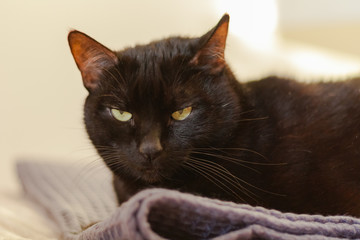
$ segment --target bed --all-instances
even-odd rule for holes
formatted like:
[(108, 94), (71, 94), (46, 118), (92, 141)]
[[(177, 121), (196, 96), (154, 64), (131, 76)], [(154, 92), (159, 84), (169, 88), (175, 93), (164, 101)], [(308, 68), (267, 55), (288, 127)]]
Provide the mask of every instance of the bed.
[[(260, 207), (254, 207), (244, 204), (238, 204), (201, 197), (172, 190), (158, 189), (150, 189), (140, 192), (119, 207), (116, 202), (116, 197), (111, 185), (111, 173), (107, 171), (97, 171), (91, 174), (86, 180), (78, 177), (82, 169), (71, 164), (42, 162), (27, 160), (17, 163), (17, 172), (27, 201), (23, 200), (15, 207), (21, 207), (33, 221), (42, 222), (50, 227), (52, 231), (35, 228), (22, 212), (22, 219), (3, 212), (1, 219), (5, 218), (15, 226), (11, 231), (2, 231), (3, 239), (49, 239), (53, 238), (70, 239), (132, 239), (136, 240), (155, 239), (215, 239), (219, 240), (242, 239), (332, 239), (360, 239), (360, 219), (344, 216), (327, 216), (285, 213)], [(38, 215), (30, 211), (28, 204), (32, 204)], [(2, 219), (2, 225), (6, 224)]]

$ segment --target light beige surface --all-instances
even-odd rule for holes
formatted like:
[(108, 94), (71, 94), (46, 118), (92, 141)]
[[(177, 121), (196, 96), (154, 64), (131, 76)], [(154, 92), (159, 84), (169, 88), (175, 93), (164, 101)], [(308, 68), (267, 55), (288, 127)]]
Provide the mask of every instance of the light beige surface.
[[(265, 0), (243, 1), (201, 0), (169, 1), (165, 0), (145, 1), (122, 1), (66, 0), (60, 1), (30, 0), (1, 0), (0, 5), (0, 219), (10, 219), (5, 223), (0, 221), (0, 239), (16, 239), (15, 236), (30, 237), (27, 231), (12, 226), (11, 219), (16, 223), (25, 217), (33, 219), (28, 229), (30, 233), (36, 232), (47, 238), (51, 235), (51, 231), (42, 229), (44, 222), (21, 198), (20, 191), (14, 171), (14, 163), (19, 158), (27, 158), (51, 161), (69, 161), (75, 164), (85, 164), (84, 175), (91, 176), (91, 171), (102, 170), (101, 163), (87, 139), (82, 122), (82, 105), (87, 93), (82, 85), (79, 73), (69, 51), (66, 38), (69, 30), (74, 28), (85, 32), (112, 49), (117, 49), (137, 43), (143, 43), (171, 35), (197, 36), (204, 33), (218, 21), (225, 10), (231, 14), (230, 33), (226, 55), (237, 76), (246, 80), (273, 73), (285, 75), (294, 75), (305, 80), (311, 80), (323, 75), (326, 80), (329, 76), (342, 77), (360, 72), (359, 40), (360, 15), (339, 23), (339, 15), (348, 16), (349, 10), (360, 9), (360, 3), (348, 0), (332, 0), (332, 9), (338, 7), (338, 12), (329, 10), (329, 15), (319, 19), (299, 14), (290, 14), (296, 10), (309, 14), (309, 9), (321, 9), (323, 13), (329, 6), (318, 0), (320, 7), (312, 1), (279, 0), (280, 8), (275, 7), (277, 1)], [(259, 42), (250, 38), (256, 28)], [(276, 33), (277, 19), (280, 23), (280, 35)], [(340, 6), (347, 6), (342, 12)], [(10, 216), (19, 216), (17, 220)], [(342, 36), (334, 40), (334, 36)]]

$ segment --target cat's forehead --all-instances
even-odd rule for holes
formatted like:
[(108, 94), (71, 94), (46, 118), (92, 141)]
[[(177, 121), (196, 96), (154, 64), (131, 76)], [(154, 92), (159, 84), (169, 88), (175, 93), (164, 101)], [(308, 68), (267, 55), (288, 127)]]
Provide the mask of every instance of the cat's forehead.
[[(198, 88), (199, 81), (191, 81), (195, 77), (188, 71), (189, 67), (187, 63), (195, 55), (196, 39), (192, 39), (176, 37), (154, 42), (145, 45), (141, 45), (118, 52), (119, 62), (119, 69), (114, 73), (115, 77), (119, 75), (121, 81), (114, 81), (111, 85), (115, 84), (117, 91), (128, 104), (138, 109), (152, 109), (161, 106), (180, 107), (188, 102), (195, 96), (194, 92)], [(111, 87), (112, 91), (115, 89)]]
[(188, 67), (187, 63), (192, 57), (194, 53), (194, 46), (197, 40), (185, 38), (176, 37), (154, 42), (145, 45), (141, 45), (118, 52), (119, 62), (118, 74), (126, 81), (119, 81), (126, 84), (126, 86), (121, 86), (129, 89), (131, 93), (136, 93), (140, 96), (150, 92), (153, 94), (160, 95), (159, 91), (162, 92), (170, 89), (175, 86), (176, 90), (183, 88), (178, 84), (182, 81)]
[(145, 114), (149, 111), (154, 112), (160, 108), (170, 108), (174, 110), (192, 102), (194, 98), (198, 98), (202, 88), (199, 79), (188, 74), (179, 67), (179, 69), (172, 67), (167, 70), (161, 69), (159, 65), (150, 61), (148, 62), (143, 62), (138, 66), (136, 71), (126, 71), (123, 69), (120, 70), (122, 74), (119, 80), (112, 82), (109, 89), (113, 94), (117, 95), (117, 100), (121, 99), (123, 105), (137, 111), (146, 109)]
[(177, 57), (189, 57), (193, 55), (194, 46), (197, 42), (197, 39), (186, 38), (180, 37), (174, 37), (156, 41), (154, 41), (148, 44), (142, 45), (138, 45), (134, 47), (125, 49), (125, 50), (119, 52), (119, 57), (127, 57), (133, 59), (140, 60), (138, 61), (170, 60)]

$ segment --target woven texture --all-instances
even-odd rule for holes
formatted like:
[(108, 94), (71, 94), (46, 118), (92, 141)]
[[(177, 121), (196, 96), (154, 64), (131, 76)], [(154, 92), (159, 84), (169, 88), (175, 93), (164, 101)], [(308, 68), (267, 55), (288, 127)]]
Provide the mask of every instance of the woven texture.
[(28, 162), (20, 162), (17, 167), (20, 180), (27, 195), (49, 213), (49, 219), (55, 222), (62, 233), (62, 239), (110, 239), (129, 239), (133, 240), (150, 239), (215, 239), (219, 240), (242, 239), (272, 239), (281, 240), (296, 239), (300, 240), (307, 239), (360, 239), (360, 219), (343, 216), (335, 216), (327, 217), (316, 215), (302, 215), (285, 213), (261, 208), (204, 198), (171, 190), (159, 189), (151, 189), (140, 192), (119, 207), (117, 207), (115, 195), (112, 189), (110, 173), (105, 171), (93, 173), (86, 179), (79, 178), (81, 168), (59, 164)]

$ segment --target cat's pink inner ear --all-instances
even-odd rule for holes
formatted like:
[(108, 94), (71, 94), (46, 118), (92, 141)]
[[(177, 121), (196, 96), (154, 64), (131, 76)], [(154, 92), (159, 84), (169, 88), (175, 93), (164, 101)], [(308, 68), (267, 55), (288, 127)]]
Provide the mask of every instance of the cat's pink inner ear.
[(98, 86), (100, 79), (101, 75), (109, 68), (117, 64), (118, 60), (116, 54), (104, 46), (85, 34), (75, 30), (69, 33), (68, 38), (69, 43), (72, 54), (77, 65), (82, 75), (84, 86), (89, 90), (93, 90)]
[(205, 43), (195, 55), (191, 61), (192, 64), (199, 65), (212, 65), (212, 72), (216, 73), (224, 68), (225, 64), (224, 54), (227, 36), (229, 23), (229, 15), (225, 14), (214, 28), (202, 37), (205, 38)]

